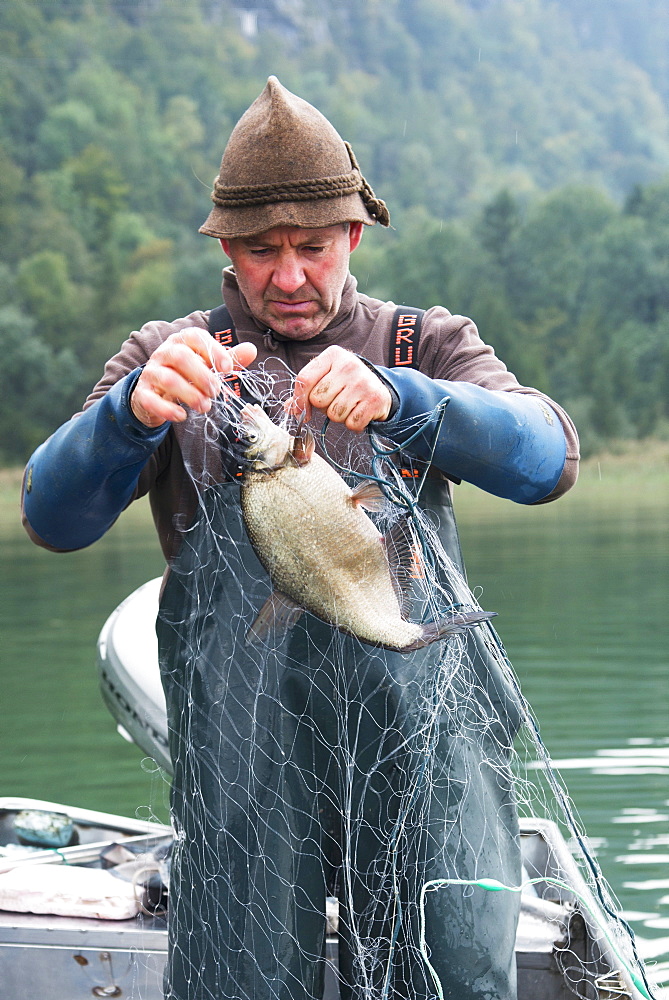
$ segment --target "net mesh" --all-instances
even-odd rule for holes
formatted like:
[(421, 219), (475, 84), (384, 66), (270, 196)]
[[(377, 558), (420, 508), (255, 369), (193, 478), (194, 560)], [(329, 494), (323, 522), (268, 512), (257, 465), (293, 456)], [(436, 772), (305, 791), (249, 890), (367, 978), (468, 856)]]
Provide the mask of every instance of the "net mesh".
[[(251, 644), (247, 634), (274, 585), (248, 538), (234, 475), (235, 439), (241, 437), (240, 402), (226, 392), (208, 416), (190, 415), (183, 453), (198, 511), (183, 533), (162, 602), (158, 631), (173, 763), (172, 808), (176, 835), (170, 890), (170, 955), (166, 996), (180, 1000), (266, 997), (296, 1000), (326, 996), (370, 1000), (445, 997), (513, 998), (516, 990), (515, 938), (535, 934), (537, 920), (553, 934), (550, 945), (570, 990), (579, 997), (625, 996), (630, 979), (644, 996), (649, 994), (632, 942), (587, 845), (498, 636), (490, 622), (448, 636), (409, 653), (375, 647), (336, 626), (307, 612), (285, 630), (277, 623)], [(440, 620), (448, 612), (480, 608), (464, 577), (445, 484), (403, 469), (389, 444), (325, 425), (317, 426), (319, 448), (353, 486), (361, 475), (377, 479), (387, 499), (369, 518), (387, 538), (401, 519), (416, 557), (416, 570), (404, 584), (408, 619), (421, 625)], [(323, 563), (335, 573), (346, 544), (327, 496), (312, 497), (317, 524), (311, 526), (297, 500), (278, 489), (274, 499), (296, 552), (315, 536)], [(283, 404), (290, 393), (290, 373), (261, 371), (243, 376), (244, 389), (283, 424)], [(569, 855), (552, 846), (549, 820), (555, 821), (574, 849)], [(587, 944), (574, 905), (582, 901), (594, 943)], [(360, 597), (374, 604), (374, 588)], [(438, 413), (427, 422), (438, 430)]]

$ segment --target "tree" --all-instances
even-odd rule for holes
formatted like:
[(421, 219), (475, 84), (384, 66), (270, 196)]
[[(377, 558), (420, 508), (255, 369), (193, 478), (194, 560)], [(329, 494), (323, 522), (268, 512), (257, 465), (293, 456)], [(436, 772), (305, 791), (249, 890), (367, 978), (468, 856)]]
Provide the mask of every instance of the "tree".
[(506, 263), (512, 238), (520, 226), (520, 210), (517, 202), (508, 189), (503, 189), (496, 197), (485, 206), (475, 231), (482, 246), (493, 258), (498, 264), (502, 265)]
[(111, 222), (114, 216), (126, 206), (129, 187), (112, 155), (106, 150), (94, 145), (89, 145), (76, 157), (69, 160), (65, 166), (66, 171), (71, 175), (74, 190), (77, 194), (87, 214), (90, 238), (98, 245), (108, 238)]
[(21, 200), (25, 187), (25, 177), (24, 172), (19, 165), (15, 163), (4, 146), (0, 143), (0, 176), (2, 180), (0, 187), (0, 232), (4, 234), (4, 239), (0, 240), (0, 259), (15, 260), (20, 251), (21, 242), (19, 238), (19, 232), (21, 221)]
[(616, 206), (603, 192), (591, 188), (570, 186), (559, 190), (532, 205), (522, 226), (517, 229), (509, 249), (507, 289), (510, 300), (516, 304), (523, 321), (531, 321), (537, 311), (551, 308), (563, 312), (568, 320), (575, 318), (582, 292), (584, 268), (592, 241), (616, 215)]
[(73, 346), (81, 336), (81, 327), (89, 296), (70, 280), (67, 260), (63, 254), (50, 250), (44, 250), (24, 259), (19, 266), (17, 276), (17, 289), (27, 312), (36, 322), (41, 340), (58, 348), (68, 345)]
[(4, 362), (0, 368), (0, 426), (12, 432), (2, 434), (0, 448), (0, 461), (7, 463), (24, 463), (34, 448), (77, 408), (82, 395), (81, 370), (70, 351), (55, 351), (35, 335), (33, 321), (13, 307), (0, 308), (0, 354)]

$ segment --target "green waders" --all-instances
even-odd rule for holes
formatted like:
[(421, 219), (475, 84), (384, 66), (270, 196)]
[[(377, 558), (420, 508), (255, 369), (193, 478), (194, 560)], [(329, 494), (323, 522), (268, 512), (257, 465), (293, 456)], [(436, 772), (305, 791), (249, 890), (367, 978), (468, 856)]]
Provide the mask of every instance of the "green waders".
[[(170, 894), (170, 954), (165, 981), (168, 1000), (315, 1000), (324, 994), (326, 894), (339, 896), (339, 983), (342, 1000), (422, 1000), (438, 996), (433, 969), (445, 998), (511, 1000), (516, 996), (514, 947), (519, 895), (450, 885), (426, 893), (421, 915), (421, 891), (426, 882), (447, 878), (495, 877), (510, 885), (520, 882), (520, 854), (508, 754), (518, 720), (514, 696), (477, 627), (464, 640), (468, 659), (440, 689), (438, 679), (444, 672), (440, 642), (408, 655), (372, 648), (305, 614), (287, 635), (264, 647), (245, 645), (245, 632), (270, 591), (269, 580), (249, 545), (241, 520), (237, 485), (225, 484), (207, 490), (198, 521), (186, 535), (164, 592), (158, 624), (161, 669), (166, 696), (174, 772), (172, 806), (176, 835)], [(442, 542), (453, 560), (460, 561), (455, 523), (446, 487), (428, 479), (423, 505), (438, 514)], [(427, 949), (420, 944), (423, 914)]]

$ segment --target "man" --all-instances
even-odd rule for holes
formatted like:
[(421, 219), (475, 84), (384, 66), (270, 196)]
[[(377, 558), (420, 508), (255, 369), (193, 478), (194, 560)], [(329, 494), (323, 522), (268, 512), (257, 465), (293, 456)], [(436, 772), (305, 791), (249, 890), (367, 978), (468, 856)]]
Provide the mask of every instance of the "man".
[[(59, 551), (83, 547), (102, 535), (131, 500), (147, 492), (170, 571), (162, 596), (158, 633), (174, 770), (172, 803), (175, 832), (166, 995), (172, 1000), (276, 998), (302, 1000), (323, 995), (325, 894), (339, 895), (339, 964), (341, 997), (514, 998), (516, 894), (477, 894), (445, 887), (447, 878), (491, 876), (516, 885), (520, 877), (516, 818), (508, 764), (511, 741), (519, 722), (515, 693), (480, 629), (469, 634), (459, 671), (440, 689), (449, 655), (438, 642), (407, 656), (366, 646), (308, 615), (262, 649), (244, 643), (244, 632), (267, 596), (268, 582), (240, 526), (237, 493), (207, 416), (220, 392), (220, 376), (246, 367), (272, 382), (275, 415), (283, 404), (292, 414), (330, 420), (343, 434), (371, 429), (400, 444), (422, 428), (407, 450), (433, 464), (419, 500), (436, 515), (441, 541), (456, 565), (460, 560), (447, 480), (465, 479), (499, 496), (530, 504), (556, 499), (575, 482), (578, 454), (574, 427), (562, 409), (535, 390), (520, 386), (467, 320), (439, 307), (426, 312), (414, 357), (400, 353), (409, 336), (399, 330), (395, 306), (359, 294), (347, 266), (366, 225), (389, 224), (388, 212), (361, 175), (352, 151), (322, 115), (272, 78), (228, 139), (212, 197), (215, 205), (200, 232), (219, 239), (234, 268), (224, 270), (223, 295), (239, 343), (225, 348), (209, 335), (209, 312), (196, 312), (172, 323), (151, 322), (127, 340), (78, 415), (39, 448), (27, 466), (24, 495), (25, 525), (36, 542)], [(389, 367), (391, 342), (397, 346), (402, 367)]]

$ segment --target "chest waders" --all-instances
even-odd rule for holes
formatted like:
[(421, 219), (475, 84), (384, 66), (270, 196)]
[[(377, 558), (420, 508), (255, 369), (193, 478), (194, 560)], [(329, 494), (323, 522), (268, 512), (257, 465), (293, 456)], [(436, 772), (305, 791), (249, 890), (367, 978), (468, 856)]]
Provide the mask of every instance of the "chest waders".
[[(507, 884), (520, 883), (520, 851), (508, 756), (518, 719), (514, 696), (478, 628), (466, 632), (466, 660), (438, 701), (437, 682), (443, 667), (441, 642), (406, 655), (370, 647), (305, 613), (287, 634), (262, 646), (245, 645), (245, 634), (272, 587), (250, 544), (241, 519), (238, 485), (233, 480), (206, 489), (194, 526), (186, 532), (163, 594), (157, 628), (174, 772), (171, 803), (176, 835), (171, 881), (166, 998), (179, 1000), (320, 1000), (325, 985), (325, 896), (339, 897), (339, 983), (342, 1000), (428, 1000), (438, 993), (420, 944), (422, 915), (430, 963), (445, 996), (465, 1000), (512, 1000), (516, 996), (514, 946), (519, 894), (446, 887), (425, 894), (424, 915), (419, 911), (423, 884), (445, 878), (494, 877)], [(420, 505), (437, 516), (442, 544), (456, 564), (463, 566), (447, 484), (427, 478)]]

